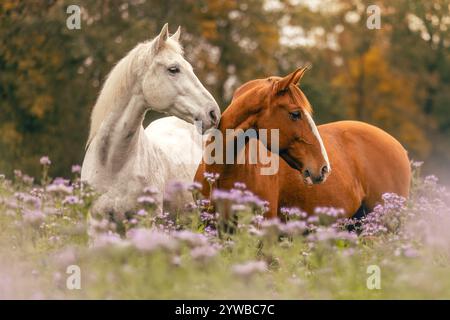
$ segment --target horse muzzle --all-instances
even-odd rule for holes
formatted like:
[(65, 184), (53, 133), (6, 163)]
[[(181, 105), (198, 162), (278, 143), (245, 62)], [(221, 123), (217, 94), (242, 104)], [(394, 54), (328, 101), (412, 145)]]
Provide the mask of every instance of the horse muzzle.
[(309, 169), (304, 169), (302, 174), (304, 183), (308, 185), (316, 184), (320, 184), (324, 182), (327, 178), (331, 170), (330, 169), (327, 165), (324, 165), (320, 170), (320, 174), (313, 174), (311, 170)]
[(197, 128), (200, 133), (203, 134), (208, 130), (212, 128), (217, 128), (218, 125), (220, 120), (220, 109), (217, 107), (215, 107), (206, 112), (204, 116), (195, 118), (194, 120)]

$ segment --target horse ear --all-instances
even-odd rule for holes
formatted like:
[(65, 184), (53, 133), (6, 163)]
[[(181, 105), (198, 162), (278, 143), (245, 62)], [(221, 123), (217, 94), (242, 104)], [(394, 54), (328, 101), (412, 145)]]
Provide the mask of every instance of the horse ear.
[(163, 48), (163, 47), (169, 36), (168, 31), (168, 23), (166, 23), (161, 30), (155, 41), (155, 46), (156, 52)]
[(310, 68), (310, 64), (308, 64), (303, 67), (301, 67), (297, 69), (293, 72), (282, 78), (278, 81), (276, 89), (277, 93), (281, 93), (287, 90), (291, 84), (298, 84), (301, 79), (306, 71), (306, 70)]
[(181, 30), (181, 26), (179, 26), (177, 30), (170, 38), (178, 42), (180, 37)]
[(307, 70), (311, 69), (311, 65), (312, 64), (308, 63), (306, 65), (296, 70), (298, 71), (295, 77), (294, 78), (292, 83), (299, 84), (300, 81)]

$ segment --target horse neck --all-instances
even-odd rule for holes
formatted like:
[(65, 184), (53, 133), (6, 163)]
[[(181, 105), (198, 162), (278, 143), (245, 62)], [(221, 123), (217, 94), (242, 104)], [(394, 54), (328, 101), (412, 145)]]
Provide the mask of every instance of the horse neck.
[(106, 162), (113, 162), (120, 166), (124, 163), (126, 159), (136, 153), (135, 149), (141, 145), (139, 142), (145, 136), (142, 124), (147, 109), (142, 95), (135, 94), (137, 84), (137, 77), (132, 71), (132, 67), (133, 59), (135, 59), (136, 53), (132, 51), (129, 55), (122, 59), (113, 70), (107, 79), (95, 106), (93, 111), (90, 138), (88, 144), (95, 142), (98, 152), (98, 156), (102, 164), (106, 164)]
[(142, 50), (139, 46), (135, 48), (127, 55), (119, 61), (109, 74), (104, 84), (91, 114), (91, 123), (89, 137), (87, 145), (89, 145), (98, 132), (104, 122), (108, 121), (108, 118), (120, 116), (120, 112), (125, 112), (125, 109), (129, 103), (131, 98), (136, 90), (137, 78), (134, 65), (139, 58), (139, 55)]
[(221, 120), (218, 129), (223, 133), (225, 133), (226, 129), (241, 129), (245, 130), (253, 126), (254, 115), (262, 110), (259, 103), (252, 102), (250, 106), (245, 104), (246, 98), (242, 96), (233, 100), (231, 103), (221, 116)]
[[(235, 168), (234, 164), (227, 164), (225, 160), (226, 160), (227, 151), (229, 147), (227, 146), (231, 143), (235, 146), (236, 138), (230, 139), (226, 133), (227, 129), (232, 129), (236, 130), (240, 129), (245, 130), (254, 128), (254, 114), (259, 111), (259, 107), (249, 108), (242, 106), (242, 100), (236, 98), (223, 113), (221, 119), (218, 129), (222, 136), (222, 150), (223, 164), (215, 163), (205, 165), (205, 171), (208, 172), (218, 173), (222, 178), (229, 172), (233, 172)], [(234, 154), (234, 163), (236, 163), (237, 155), (237, 151)]]
[(145, 111), (137, 110), (140, 104), (139, 98), (133, 96), (123, 111), (117, 112), (111, 112), (105, 119), (92, 142), (95, 147), (96, 157), (104, 167), (111, 168), (113, 172), (118, 172), (127, 160), (138, 154), (142, 146), (141, 140), (145, 138), (145, 133), (142, 124), (145, 115)]

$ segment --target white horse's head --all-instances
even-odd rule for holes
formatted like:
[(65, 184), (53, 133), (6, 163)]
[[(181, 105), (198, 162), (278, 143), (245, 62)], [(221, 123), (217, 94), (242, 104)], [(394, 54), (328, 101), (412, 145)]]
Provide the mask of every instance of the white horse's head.
[(191, 123), (201, 120), (203, 131), (215, 126), (218, 124), (220, 117), (220, 110), (217, 103), (209, 92), (205, 88), (194, 73), (191, 65), (183, 58), (183, 51), (178, 41), (180, 34), (180, 27), (170, 38), (168, 32), (168, 26), (166, 23), (160, 33), (151, 43), (151, 59), (147, 60), (144, 59), (143, 72), (140, 80), (142, 84), (142, 92), (146, 102), (151, 109), (157, 111), (173, 115)]
[(107, 78), (91, 114), (91, 126), (88, 141), (88, 146), (99, 129), (106, 116), (118, 108), (124, 108), (133, 96), (142, 99), (142, 105), (139, 105), (140, 109), (134, 111), (138, 116), (149, 109), (175, 116), (191, 123), (201, 122), (203, 132), (212, 127), (217, 126), (220, 118), (220, 110), (215, 100), (198, 79), (194, 73), (192, 67), (183, 57), (183, 50), (178, 40), (180, 36), (180, 28), (170, 38), (168, 32), (168, 26), (166, 23), (160, 33), (155, 39), (139, 44), (126, 56), (117, 63)]

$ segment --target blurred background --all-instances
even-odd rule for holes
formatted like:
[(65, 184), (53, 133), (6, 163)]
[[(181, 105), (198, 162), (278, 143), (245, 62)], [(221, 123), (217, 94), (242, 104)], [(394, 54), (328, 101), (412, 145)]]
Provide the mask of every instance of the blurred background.
[[(286, 74), (310, 61), (313, 67), (302, 80), (301, 87), (313, 106), (317, 124), (344, 119), (356, 119), (379, 126), (401, 141), (415, 160), (425, 161), (425, 171), (436, 174), (444, 182), (450, 182), (450, 0), (372, 0), (241, 0), (168, 0), (34, 1), (1, 0), (0, 8), (0, 172), (11, 176), (16, 168), (35, 176), (39, 174), (39, 157), (48, 154), (52, 161), (51, 176), (69, 176), (71, 164), (81, 164), (89, 127), (89, 116), (104, 79), (115, 63), (139, 42), (154, 38), (166, 21), (172, 34), (180, 24), (182, 28), (181, 41), (185, 48), (185, 54), (200, 79), (214, 96), (223, 110), (228, 104), (234, 90), (241, 84), (251, 79)], [(74, 3), (81, 8), (81, 30), (68, 30), (66, 8)], [(367, 6), (377, 4), (381, 10), (381, 28), (371, 30), (366, 27)], [(147, 123), (159, 116), (151, 111), (146, 119)]]

